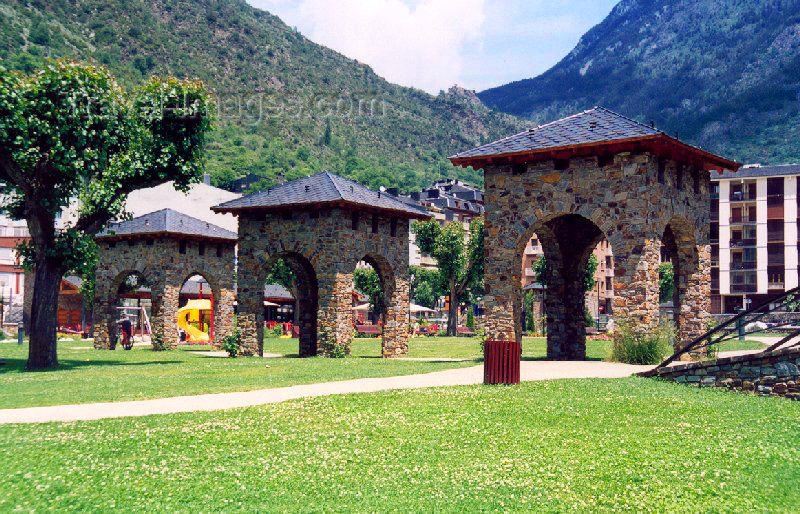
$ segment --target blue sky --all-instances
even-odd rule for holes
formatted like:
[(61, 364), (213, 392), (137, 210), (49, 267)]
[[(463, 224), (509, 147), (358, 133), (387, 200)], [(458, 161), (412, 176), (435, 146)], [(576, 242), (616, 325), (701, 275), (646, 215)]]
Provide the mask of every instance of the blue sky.
[(601, 21), (619, 0), (276, 0), (248, 0), (249, 4), (272, 12), (313, 40), (369, 65), (379, 74), (393, 82), (435, 93), (456, 84), (478, 90), (537, 75), (551, 67), (572, 50), (582, 34)]

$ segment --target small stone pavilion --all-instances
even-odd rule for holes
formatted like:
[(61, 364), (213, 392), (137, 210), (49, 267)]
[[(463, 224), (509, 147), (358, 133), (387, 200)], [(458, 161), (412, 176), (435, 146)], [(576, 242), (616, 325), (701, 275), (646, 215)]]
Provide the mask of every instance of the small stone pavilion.
[(263, 292), (268, 273), (278, 259), (283, 259), (298, 278), (300, 315), (300, 356), (333, 355), (348, 351), (353, 332), (352, 307), (353, 274), (359, 261), (368, 262), (379, 275), (386, 299), (387, 311), (384, 318), (382, 354), (385, 358), (407, 354), (409, 311), (409, 220), (430, 218), (426, 210), (388, 194), (370, 190), (352, 181), (325, 172), (279, 186), (270, 190), (227, 202), (213, 208), (215, 212), (235, 214), (239, 219), (238, 260), (238, 322), (241, 332), (244, 355), (263, 354)]
[(525, 245), (535, 233), (541, 242), (548, 266), (545, 299), (549, 359), (582, 361), (586, 356), (584, 272), (591, 252), (605, 238), (612, 246), (615, 262), (613, 317), (616, 323), (630, 323), (635, 330), (647, 331), (659, 322), (659, 267), (662, 248), (675, 267), (676, 285), (674, 309), (678, 334), (677, 347), (706, 332), (710, 298), (709, 202), (710, 171), (737, 171), (741, 165), (687, 144), (656, 129), (602, 108), (595, 108), (450, 157), (454, 165), (484, 169), (485, 182), (486, 234), (485, 300), (487, 319), (485, 325), (489, 339), (519, 341), (522, 335), (521, 261)]
[(212, 224), (169, 209), (162, 210), (111, 225), (96, 237), (99, 248), (99, 259), (96, 274), (94, 320), (96, 349), (109, 349), (111, 337), (116, 337), (115, 321), (121, 316), (116, 310), (121, 285), (132, 275), (137, 276), (151, 291), (151, 322), (153, 334), (163, 334), (165, 340), (170, 346), (178, 343), (177, 313), (181, 288), (191, 276), (200, 275), (208, 282), (212, 293), (212, 307), (211, 338), (218, 340), (232, 331), (235, 296), (235, 256), (236, 234)]

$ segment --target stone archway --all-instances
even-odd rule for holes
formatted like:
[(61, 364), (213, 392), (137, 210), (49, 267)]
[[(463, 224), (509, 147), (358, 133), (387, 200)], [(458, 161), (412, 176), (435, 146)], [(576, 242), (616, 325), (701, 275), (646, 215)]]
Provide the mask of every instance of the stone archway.
[[(544, 305), (547, 327), (547, 358), (554, 360), (580, 360), (586, 357), (586, 271), (590, 257), (599, 243), (605, 239), (605, 234), (593, 221), (578, 214), (564, 213), (553, 215), (535, 223), (525, 234), (519, 243), (516, 252), (521, 262), (524, 249), (533, 234), (537, 234), (547, 263), (546, 274), (546, 288), (544, 294)], [(514, 308), (517, 339), (521, 341), (522, 327), (522, 296), (521, 291), (515, 300)]]
[(382, 316), (383, 329), (382, 334), (382, 357), (390, 357), (407, 354), (408, 348), (408, 341), (409, 337), (408, 328), (409, 316), (408, 279), (398, 280), (391, 262), (383, 256), (374, 254), (367, 254), (358, 261), (365, 262), (377, 273), (383, 293), (383, 298), (386, 309)]
[(267, 269), (279, 255), (300, 255), (308, 264), (298, 268), (312, 270), (316, 283), (316, 339), (307, 338), (302, 355), (340, 356), (348, 353), (353, 334), (352, 309), (353, 272), (358, 262), (365, 257), (371, 258), (383, 272), (385, 278), (392, 277), (394, 284), (385, 326), (386, 342), (383, 353), (386, 358), (401, 355), (407, 351), (409, 294), (409, 221), (415, 219), (429, 219), (430, 215), (423, 208), (407, 203), (388, 193), (370, 190), (356, 183), (326, 172), (278, 186), (271, 190), (228, 202), (214, 208), (216, 212), (233, 213), (239, 217), (239, 296), (239, 313), (237, 317), (242, 334), (243, 355), (252, 355), (263, 350), (263, 288)]
[[(699, 257), (691, 267), (688, 249), (681, 274), (693, 277), (686, 283), (680, 313), (679, 339), (684, 342), (703, 324), (710, 306), (706, 277), (710, 277), (708, 197), (711, 170), (738, 169), (739, 164), (689, 146), (659, 131), (602, 108), (596, 108), (451, 157), (453, 164), (484, 170), (486, 222), (485, 295), (487, 318), (485, 325), (489, 339), (512, 341), (521, 339), (519, 286), (521, 279), (520, 246), (533, 231), (540, 236), (554, 262), (553, 277), (563, 289), (549, 307), (567, 322), (547, 324), (563, 336), (553, 336), (552, 358), (582, 358), (582, 331), (573, 320), (583, 299), (575, 273), (585, 265), (590, 243), (605, 235), (614, 253), (614, 319), (643, 332), (653, 329), (659, 320), (658, 279), (660, 240), (671, 220), (684, 220), (696, 228), (694, 246)], [(676, 239), (684, 240), (683, 226), (671, 225)]]
[(703, 271), (710, 268), (710, 247), (703, 245), (698, 245), (694, 226), (683, 217), (673, 217), (666, 226), (661, 241), (664, 251), (673, 265), (675, 287), (673, 293), (673, 320), (680, 336), (676, 344), (676, 350), (681, 349), (694, 339), (707, 331), (709, 315), (706, 311), (697, 312), (696, 307), (710, 297), (710, 276)]

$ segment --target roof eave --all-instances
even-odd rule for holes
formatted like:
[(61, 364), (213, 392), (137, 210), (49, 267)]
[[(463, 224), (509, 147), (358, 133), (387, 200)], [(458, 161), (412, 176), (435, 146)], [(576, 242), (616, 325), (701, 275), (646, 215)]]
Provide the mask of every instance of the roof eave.
[(144, 239), (158, 237), (173, 237), (177, 239), (197, 239), (208, 240), (218, 242), (236, 243), (239, 237), (228, 237), (204, 235), (167, 231), (157, 231), (155, 232), (116, 233), (114, 234), (100, 234), (95, 236), (95, 240), (102, 241), (120, 241), (137, 238)]
[(700, 157), (704, 164), (704, 168), (722, 173), (726, 170), (736, 172), (742, 164), (711, 153), (683, 142), (664, 133), (649, 135), (580, 144), (504, 153), (489, 155), (460, 157), (457, 155), (449, 158), (453, 165), (465, 167), (471, 166), (477, 170), (491, 164), (517, 160), (521, 162), (540, 159), (557, 158), (554, 154), (564, 153), (563, 157), (568, 158), (570, 153), (576, 156), (583, 150), (594, 148), (630, 144), (661, 143), (665, 142), (679, 146), (685, 151), (696, 154)]
[(310, 203), (306, 202), (294, 203), (287, 203), (278, 205), (266, 206), (254, 206), (226, 207), (223, 205), (212, 207), (212, 211), (219, 213), (226, 213), (237, 215), (243, 212), (279, 212), (293, 209), (315, 207), (357, 207), (362, 209), (373, 210), (384, 212), (389, 212), (404, 218), (413, 219), (431, 219), (431, 214), (421, 212), (417, 213), (408, 210), (398, 209), (393, 209), (340, 200), (319, 202)]

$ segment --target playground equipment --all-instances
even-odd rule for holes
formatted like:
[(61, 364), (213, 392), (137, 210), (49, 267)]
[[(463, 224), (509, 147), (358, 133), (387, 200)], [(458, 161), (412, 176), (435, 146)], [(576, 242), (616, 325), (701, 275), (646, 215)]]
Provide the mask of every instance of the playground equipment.
[(120, 311), (120, 315), (124, 315), (132, 319), (133, 329), (133, 339), (136, 339), (137, 330), (142, 342), (151, 342), (152, 329), (147, 312), (144, 307), (138, 306), (120, 306), (115, 308)]
[(186, 334), (186, 342), (191, 343), (208, 343), (210, 339), (208, 324), (205, 320), (209, 319), (212, 309), (211, 300), (205, 299), (194, 299), (188, 301), (186, 305), (177, 311), (177, 321), (179, 328), (183, 330)]

